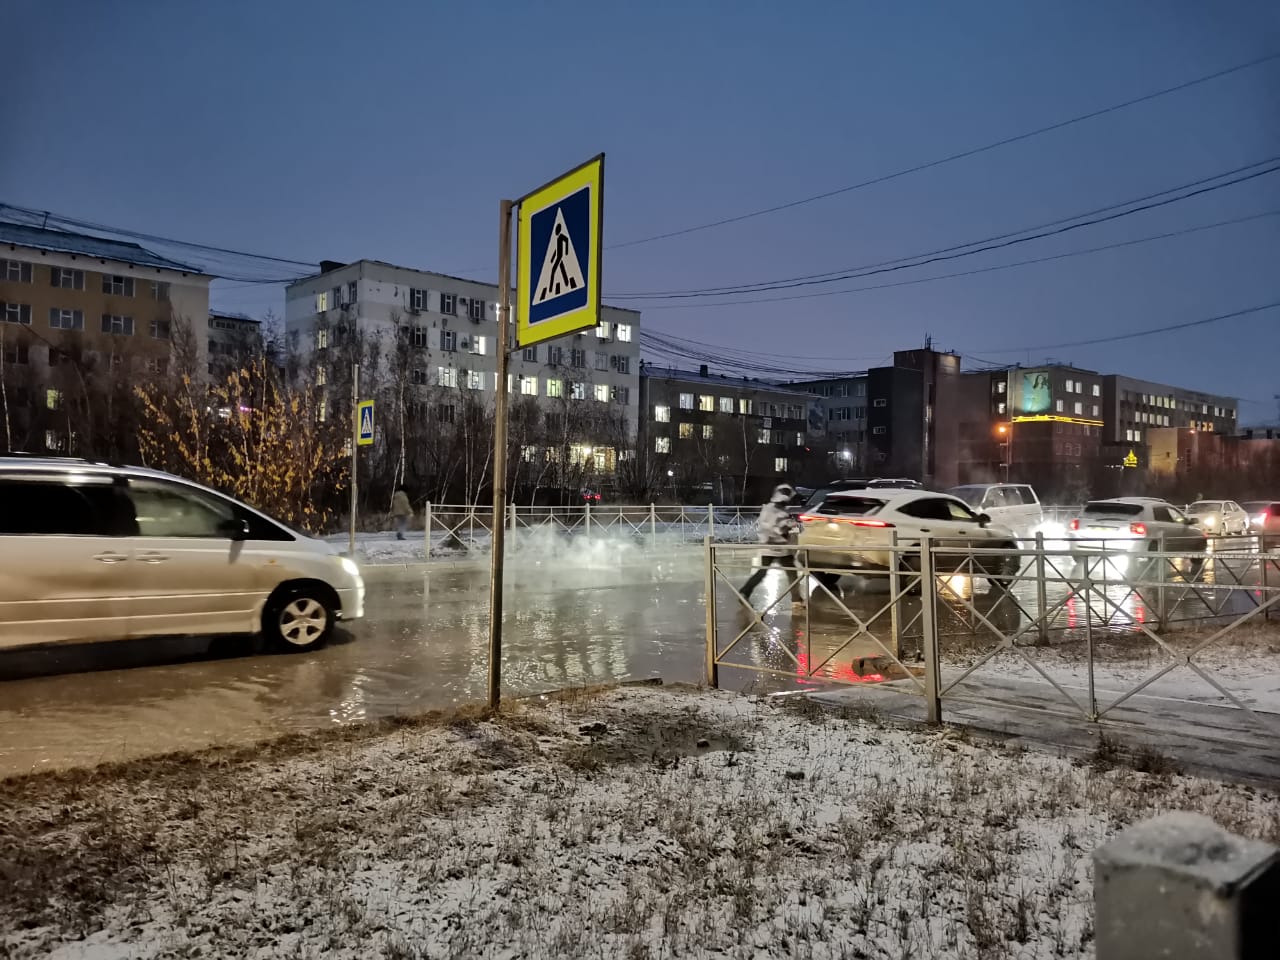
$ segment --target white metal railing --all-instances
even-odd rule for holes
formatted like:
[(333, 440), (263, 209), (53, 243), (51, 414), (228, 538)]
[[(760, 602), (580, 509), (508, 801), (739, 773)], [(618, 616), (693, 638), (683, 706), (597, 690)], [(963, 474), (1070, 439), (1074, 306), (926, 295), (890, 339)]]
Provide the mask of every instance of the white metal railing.
[[(1067, 715), (1092, 722), (1114, 719), (1119, 708), (1135, 709), (1133, 697), (1178, 675), (1195, 675), (1218, 706), (1236, 711), (1269, 736), (1280, 737), (1280, 713), (1258, 708), (1239, 679), (1228, 679), (1206, 658), (1258, 625), (1266, 631), (1261, 646), (1280, 644), (1280, 601), (1280, 553), (1262, 553), (1255, 537), (1215, 541), (1204, 554), (1157, 549), (1130, 555), (1098, 540), (1053, 547), (1040, 535), (1034, 545), (1016, 548), (983, 548), (959, 541), (892, 541), (876, 549), (770, 547), (790, 562), (756, 608), (739, 583), (761, 548), (706, 540), (706, 681), (717, 686), (721, 668), (746, 670), (790, 684), (887, 682), (900, 692), (923, 696), (929, 720), (940, 721), (946, 701), (980, 702), (1015, 709), (1026, 706), (1001, 694), (999, 681), (1015, 675), (1043, 685)], [(797, 590), (805, 603), (785, 614), (784, 599)], [(1118, 651), (1126, 658), (1123, 670), (1098, 655)]]

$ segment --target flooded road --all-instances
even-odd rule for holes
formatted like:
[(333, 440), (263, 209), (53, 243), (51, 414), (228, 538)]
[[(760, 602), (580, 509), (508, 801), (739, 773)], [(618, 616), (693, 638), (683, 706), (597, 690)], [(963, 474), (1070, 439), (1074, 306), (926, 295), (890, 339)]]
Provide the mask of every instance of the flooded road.
[[(263, 654), (250, 641), (154, 640), (0, 653), (0, 776), (267, 738), (273, 735), (484, 700), (487, 678), (487, 567), (451, 568), (441, 565), (423, 573), (395, 567), (371, 568), (366, 619), (339, 630), (327, 649), (299, 655)], [(504, 694), (515, 697), (571, 686), (660, 676), (667, 681), (700, 682), (704, 674), (705, 626), (703, 552), (692, 548), (652, 553), (609, 547), (594, 551), (567, 543), (560, 552), (512, 563), (507, 570)], [(716, 592), (721, 647), (743, 633), (720, 671), (722, 687), (770, 691), (800, 681), (811, 671), (835, 679), (856, 679), (864, 674), (863, 658), (880, 658), (885, 650), (865, 636), (850, 640), (860, 620), (886, 644), (894, 643), (884, 581), (851, 585), (841, 606), (827, 596), (795, 609), (778, 593), (786, 587), (780, 572), (771, 572), (752, 598), (756, 609), (771, 608), (757, 625), (731, 591), (749, 573), (749, 552), (726, 562)], [(1238, 614), (1255, 601), (1248, 591), (1221, 592), (1210, 583), (1184, 586), (1164, 600), (1121, 583), (1109, 584), (1086, 605), (1062, 582), (1049, 583), (1042, 598), (1054, 628), (1071, 634), (1087, 621), (1132, 630), (1149, 619), (1152, 605), (1175, 607), (1178, 615)], [(992, 630), (1013, 632), (1033, 618), (1040, 604), (1033, 581), (1023, 581), (1009, 594), (975, 595), (975, 613), (944, 595), (937, 611), (942, 648), (966, 650), (999, 642)], [(903, 657), (912, 659), (920, 632), (919, 598), (905, 597), (898, 610)], [(1243, 567), (1229, 578), (1224, 565), (1205, 570), (1205, 579), (1248, 580), (1257, 573)], [(949, 578), (945, 584), (967, 598), (974, 584)]]
[[(249, 642), (230, 641), (210, 654), (208, 640), (110, 644), (0, 653), (0, 775), (82, 765), (174, 750), (249, 741), (287, 732), (484, 700), (487, 678), (487, 569), (412, 572), (380, 570), (371, 575), (365, 619), (340, 630), (326, 649), (300, 655), (249, 654)], [(686, 550), (675, 558), (586, 570), (565, 570), (554, 563), (507, 570), (504, 694), (518, 696), (574, 685), (652, 677), (697, 682), (703, 670), (702, 552)]]

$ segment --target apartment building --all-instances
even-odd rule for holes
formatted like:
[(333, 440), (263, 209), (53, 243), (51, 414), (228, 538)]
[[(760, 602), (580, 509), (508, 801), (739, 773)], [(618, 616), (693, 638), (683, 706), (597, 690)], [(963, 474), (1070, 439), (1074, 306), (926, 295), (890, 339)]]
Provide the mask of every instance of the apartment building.
[(815, 399), (810, 405), (810, 432), (814, 444), (825, 451), (828, 471), (835, 477), (864, 475), (868, 469), (867, 394), (868, 376), (864, 371), (843, 377), (793, 382), (792, 387), (811, 393)]
[(1150, 430), (1154, 428), (1182, 428), (1205, 433), (1233, 435), (1238, 429), (1238, 399), (1117, 375), (1103, 377), (1102, 394), (1105, 412), (1105, 441), (1111, 444), (1147, 444)]
[[(497, 385), (498, 319), (496, 285), (372, 260), (362, 260), (347, 264), (325, 261), (320, 275), (291, 283), (286, 292), (285, 335), (288, 348), (302, 372), (322, 388), (342, 382), (345, 371), (336, 368), (353, 338), (362, 343), (361, 354), (368, 357), (368, 346), (378, 344), (378, 369), (361, 371), (362, 383), (384, 383), (399, 376), (435, 399), (434, 412), (450, 423), (466, 399), (492, 405)], [(611, 474), (617, 459), (632, 452), (639, 416), (640, 313), (603, 305), (598, 328), (513, 352), (510, 359), (508, 391), (515, 404), (529, 399), (545, 412), (547, 430), (564, 436), (567, 420), (582, 425), (565, 456), (591, 459), (595, 474)], [(557, 453), (530, 442), (520, 454), (531, 462)], [(344, 398), (331, 394), (324, 401), (341, 405)], [(592, 436), (591, 420), (600, 422), (599, 436)]]
[(261, 321), (240, 313), (221, 311), (210, 311), (207, 324), (208, 352), (208, 372), (211, 376), (224, 377), (234, 370), (240, 369), (248, 362), (262, 353), (264, 346)]
[(811, 407), (817, 398), (803, 390), (759, 380), (711, 374), (705, 364), (696, 372), (643, 364), (640, 377), (642, 425), (636, 454), (648, 461), (658, 489), (679, 498), (706, 496), (717, 502), (752, 502), (765, 499), (773, 487), (781, 482), (800, 483), (810, 480), (812, 453), (808, 440)]
[(92, 454), (100, 452), (76, 420), (102, 414), (101, 397), (127, 389), (147, 375), (168, 371), (175, 337), (188, 332), (199, 364), (206, 355), (210, 277), (189, 266), (160, 256), (136, 244), (21, 224), (0, 223), (0, 337), (3, 341), (5, 435), (1, 439), (16, 450), (48, 450)]

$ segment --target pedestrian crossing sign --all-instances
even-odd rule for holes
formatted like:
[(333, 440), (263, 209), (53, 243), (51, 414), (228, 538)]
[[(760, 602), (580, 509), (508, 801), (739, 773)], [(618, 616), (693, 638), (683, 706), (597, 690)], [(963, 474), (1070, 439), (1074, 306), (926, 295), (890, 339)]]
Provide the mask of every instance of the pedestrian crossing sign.
[(524, 347), (594, 327), (599, 323), (600, 299), (603, 153), (519, 200), (518, 220), (516, 300), (517, 343)]
[(357, 441), (359, 446), (372, 445), (374, 441), (374, 401), (360, 401), (357, 407), (358, 413), (357, 417), (358, 431)]

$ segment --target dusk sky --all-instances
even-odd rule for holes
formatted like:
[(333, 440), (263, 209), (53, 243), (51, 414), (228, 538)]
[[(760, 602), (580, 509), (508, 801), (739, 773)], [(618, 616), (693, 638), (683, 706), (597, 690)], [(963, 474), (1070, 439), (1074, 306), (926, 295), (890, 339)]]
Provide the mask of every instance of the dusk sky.
[[(1275, 0), (1039, 3), (463, 3), (8, 0), (5, 96), (0, 97), (0, 201), (120, 227), (304, 261), (374, 259), (483, 279), (496, 277), (497, 204), (602, 151), (606, 156), (605, 244), (618, 244), (804, 198), (1004, 138), (1280, 51), (1280, 5)], [(1191, 329), (1102, 345), (1045, 349), (1050, 345), (1187, 322), (1280, 300), (1280, 214), (1150, 243), (956, 279), (797, 300), (722, 306), (676, 301), (611, 301), (643, 309), (642, 328), (761, 354), (825, 358), (779, 365), (860, 369), (925, 341), (989, 361), (1030, 363), (1046, 358), (1241, 397), (1243, 422), (1275, 421), (1280, 381), (1280, 308)], [(1280, 156), (1280, 59), (985, 154), (732, 225), (605, 252), (605, 297), (759, 282), (890, 260), (1037, 225)], [(773, 297), (920, 278), (1091, 247), (1280, 210), (1280, 172), (1196, 198), (1042, 241), (870, 279), (752, 296)], [(215, 283), (214, 306), (255, 314), (283, 313), (283, 287)]]

